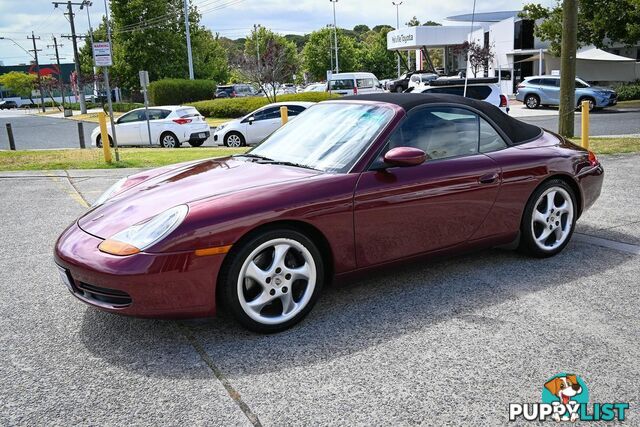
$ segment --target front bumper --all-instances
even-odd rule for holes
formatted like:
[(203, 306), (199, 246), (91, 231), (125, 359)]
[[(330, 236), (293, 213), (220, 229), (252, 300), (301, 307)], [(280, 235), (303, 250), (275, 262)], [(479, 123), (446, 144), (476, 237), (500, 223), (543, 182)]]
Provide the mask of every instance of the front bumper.
[(103, 240), (85, 232), (74, 222), (59, 238), (55, 247), (54, 258), (63, 280), (72, 294), (82, 301), (99, 309), (120, 314), (141, 317), (172, 318), (188, 318), (214, 316), (216, 311), (216, 279), (225, 255), (197, 256), (192, 252), (180, 252), (163, 254), (141, 253), (129, 256), (114, 256), (101, 252), (97, 247)]

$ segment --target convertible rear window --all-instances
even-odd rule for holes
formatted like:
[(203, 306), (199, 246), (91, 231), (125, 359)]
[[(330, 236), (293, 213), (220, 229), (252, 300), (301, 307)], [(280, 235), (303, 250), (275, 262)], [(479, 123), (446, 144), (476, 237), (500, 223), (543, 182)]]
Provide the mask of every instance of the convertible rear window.
[(354, 80), (352, 79), (341, 79), (339, 80), (331, 80), (330, 84), (332, 90), (338, 90), (353, 89), (354, 87)]

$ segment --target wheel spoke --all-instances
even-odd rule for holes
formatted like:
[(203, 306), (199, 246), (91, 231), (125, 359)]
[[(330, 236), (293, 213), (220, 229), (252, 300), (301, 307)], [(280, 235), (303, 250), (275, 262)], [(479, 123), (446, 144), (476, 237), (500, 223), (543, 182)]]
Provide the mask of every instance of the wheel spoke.
[(245, 276), (252, 279), (258, 283), (263, 287), (267, 286), (266, 285), (266, 279), (269, 273), (261, 269), (256, 265), (254, 261), (251, 261), (247, 267)]
[(546, 227), (539, 237), (536, 238), (536, 239), (540, 244), (544, 245), (546, 241), (553, 231)]
[(533, 220), (546, 226), (547, 224), (547, 216), (536, 209), (534, 209)]
[(556, 195), (556, 191), (552, 191), (547, 194), (546, 199), (547, 204), (546, 209), (546, 214), (550, 214), (552, 209), (554, 209), (555, 205), (555, 204), (554, 200)]
[(293, 299), (291, 291), (286, 293), (282, 294), (280, 298), (282, 303), (283, 309), (283, 314), (287, 314), (289, 313), (297, 307), (297, 305)]
[(269, 268), (270, 273), (277, 268), (284, 268), (284, 263), (285, 257), (287, 253), (290, 248), (290, 246), (286, 244), (279, 244), (274, 246), (274, 250), (273, 259), (271, 264)]
[(262, 310), (262, 308), (275, 298), (268, 293), (269, 292), (263, 291), (258, 297), (251, 301), (247, 302), (247, 306), (253, 310), (258, 313)]
[(562, 214), (566, 213), (570, 213), (569, 210), (569, 205), (565, 199), (564, 202), (560, 206), (556, 208), (556, 211)]
[(306, 262), (305, 264), (299, 267), (291, 269), (287, 269), (291, 274), (292, 275), (291, 280), (292, 283), (296, 281), (297, 280), (307, 280), (308, 282), (310, 275), (310, 270), (309, 266)]
[(562, 227), (559, 226), (554, 230), (555, 234), (555, 237), (557, 242), (561, 240), (564, 234), (564, 230), (563, 232)]

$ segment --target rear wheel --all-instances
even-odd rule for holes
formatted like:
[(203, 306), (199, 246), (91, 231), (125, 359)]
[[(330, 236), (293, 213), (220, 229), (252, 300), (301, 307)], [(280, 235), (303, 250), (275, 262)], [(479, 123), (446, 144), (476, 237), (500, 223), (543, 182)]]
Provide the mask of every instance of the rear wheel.
[(525, 97), (524, 102), (526, 107), (530, 109), (535, 109), (539, 107), (540, 105), (540, 100), (538, 96), (536, 95), (530, 94)]
[(179, 148), (181, 144), (180, 143), (178, 139), (173, 133), (169, 132), (166, 132), (161, 135), (160, 140), (161, 146), (164, 148)]
[[(102, 147), (102, 142), (101, 135), (98, 135), (96, 139), (96, 145), (99, 149), (100, 148)], [(113, 141), (111, 136), (109, 134), (108, 138), (109, 138), (110, 147), (112, 147), (114, 146)]]
[(528, 254), (539, 257), (548, 257), (559, 253), (568, 243), (573, 233), (577, 215), (576, 200), (572, 189), (563, 180), (553, 179), (548, 181), (536, 189), (530, 198), (525, 209), (521, 225), (521, 236), (520, 249)]
[(314, 243), (305, 235), (291, 229), (273, 229), (259, 234), (228, 255), (232, 259), (223, 269), (220, 282), (223, 304), (240, 323), (251, 330), (263, 333), (271, 333), (284, 330), (299, 322), (313, 307), (321, 290), (324, 278), (324, 268), (321, 255)]
[(237, 132), (229, 132), (224, 138), (224, 145), (228, 147), (241, 147), (245, 145), (245, 140), (242, 134), (241, 134)]
[(189, 141), (189, 144), (193, 147), (199, 147), (203, 145), (205, 141), (206, 140), (199, 140), (195, 141)]

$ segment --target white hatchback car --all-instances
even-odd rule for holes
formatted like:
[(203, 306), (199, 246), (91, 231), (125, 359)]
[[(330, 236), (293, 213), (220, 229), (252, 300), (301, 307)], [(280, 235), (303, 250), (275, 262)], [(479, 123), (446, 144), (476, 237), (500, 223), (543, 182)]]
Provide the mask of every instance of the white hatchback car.
[[(467, 90), (466, 97), (487, 102), (501, 109), (504, 113), (508, 113), (510, 109), (507, 96), (501, 93), (497, 78), (469, 78), (467, 82)], [(436, 80), (432, 80), (428, 86), (422, 87), (417, 87), (412, 91), (415, 93), (423, 93), (438, 94), (442, 93), (463, 96), (465, 83), (463, 78), (441, 78)]]
[[(185, 106), (160, 106), (149, 108), (149, 125), (151, 133), (151, 140), (153, 145), (159, 145), (166, 148), (178, 148), (182, 143), (187, 142), (194, 147), (200, 146), (210, 137), (210, 127), (196, 108)], [(149, 145), (149, 140), (145, 109), (139, 108), (128, 112), (117, 119), (115, 126), (118, 145)], [(102, 147), (100, 128), (96, 127), (91, 134), (92, 146)], [(111, 145), (113, 145), (111, 127), (108, 122), (107, 128)]]
[(310, 102), (276, 102), (268, 105), (254, 111), (244, 117), (227, 122), (218, 126), (213, 133), (213, 141), (218, 145), (224, 145), (230, 147), (238, 147), (248, 145), (254, 145), (259, 143), (281, 126), (281, 119), (280, 108), (286, 105), (289, 119), (293, 118), (304, 111), (316, 103)]

